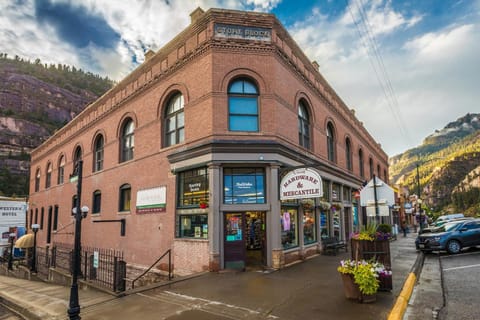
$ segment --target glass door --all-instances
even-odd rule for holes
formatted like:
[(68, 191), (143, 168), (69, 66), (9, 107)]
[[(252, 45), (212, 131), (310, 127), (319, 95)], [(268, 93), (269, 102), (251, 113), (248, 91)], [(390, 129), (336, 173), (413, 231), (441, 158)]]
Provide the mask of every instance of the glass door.
[(245, 231), (244, 233), (245, 215), (242, 213), (225, 213), (224, 218), (224, 260), (226, 269), (245, 269), (246, 252), (245, 247)]

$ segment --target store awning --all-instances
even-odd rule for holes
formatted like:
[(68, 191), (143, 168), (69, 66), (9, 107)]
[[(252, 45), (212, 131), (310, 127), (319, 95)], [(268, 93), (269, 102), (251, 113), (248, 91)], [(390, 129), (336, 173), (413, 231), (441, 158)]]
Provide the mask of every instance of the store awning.
[(32, 248), (34, 245), (34, 234), (27, 234), (22, 236), (16, 240), (14, 246), (17, 248)]

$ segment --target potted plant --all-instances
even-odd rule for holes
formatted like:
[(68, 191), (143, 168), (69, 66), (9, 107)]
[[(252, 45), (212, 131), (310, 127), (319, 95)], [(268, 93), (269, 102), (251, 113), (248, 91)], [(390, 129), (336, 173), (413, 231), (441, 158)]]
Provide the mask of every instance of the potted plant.
[(199, 207), (202, 209), (204, 209), (208, 207), (208, 202), (204, 200), (201, 200), (199, 203)]
[(354, 299), (366, 303), (376, 301), (376, 294), (379, 288), (378, 272), (384, 269), (383, 265), (376, 262), (369, 262), (365, 260), (351, 260), (343, 260), (337, 270), (341, 273), (344, 286), (345, 294), (347, 298)]
[(302, 198), (301, 203), (304, 209), (311, 209), (314, 205), (315, 204), (313, 199), (303, 199)]

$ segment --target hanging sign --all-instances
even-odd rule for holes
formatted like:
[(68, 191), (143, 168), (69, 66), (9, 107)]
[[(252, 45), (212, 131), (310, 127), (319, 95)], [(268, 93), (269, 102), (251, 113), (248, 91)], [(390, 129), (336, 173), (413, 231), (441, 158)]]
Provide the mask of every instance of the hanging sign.
[(312, 198), (319, 197), (323, 196), (322, 180), (318, 172), (311, 168), (304, 168), (300, 169), (297, 169), (290, 172), (281, 180), (280, 189), (280, 200), (299, 199)]

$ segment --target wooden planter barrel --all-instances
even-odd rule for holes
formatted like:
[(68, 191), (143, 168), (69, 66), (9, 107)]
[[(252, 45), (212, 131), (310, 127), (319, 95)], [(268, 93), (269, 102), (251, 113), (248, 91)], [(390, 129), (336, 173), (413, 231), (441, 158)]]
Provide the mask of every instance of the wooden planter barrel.
[[(357, 260), (374, 260), (383, 264), (387, 270), (391, 270), (390, 240), (376, 240), (372, 241), (355, 239), (351, 238), (351, 253), (352, 259)], [(392, 276), (379, 279), (380, 284), (379, 291), (389, 291), (393, 289), (392, 280)]]

